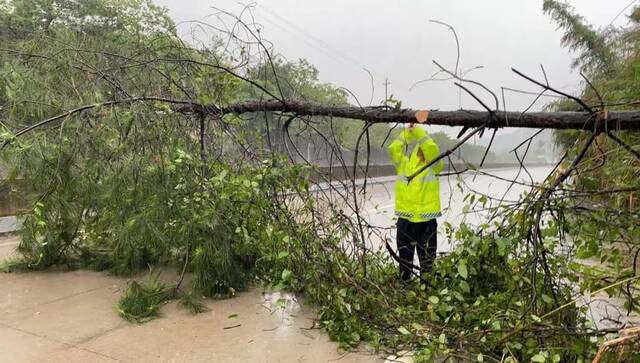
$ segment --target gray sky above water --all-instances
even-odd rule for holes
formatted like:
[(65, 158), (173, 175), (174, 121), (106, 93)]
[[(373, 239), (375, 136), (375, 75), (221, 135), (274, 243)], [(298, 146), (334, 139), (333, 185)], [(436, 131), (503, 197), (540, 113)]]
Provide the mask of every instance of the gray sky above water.
[[(460, 108), (458, 88), (450, 81), (422, 83), (409, 90), (412, 84), (433, 74), (438, 68), (431, 62), (435, 60), (451, 70), (455, 64), (456, 52), (455, 42), (451, 32), (444, 27), (427, 21), (433, 19), (446, 22), (455, 27), (461, 42), (461, 68), (466, 69), (480, 65), (484, 68), (469, 73), (469, 78), (482, 82), (500, 95), (500, 86), (537, 91), (536, 87), (511, 72), (511, 67), (543, 80), (540, 64), (544, 66), (551, 85), (566, 91), (575, 91), (580, 81), (579, 74), (571, 70), (571, 54), (560, 46), (560, 34), (548, 16), (542, 13), (542, 0), (493, 0), (489, 1), (467, 0), (446, 1), (438, 0), (398, 0), (394, 1), (366, 0), (332, 0), (312, 1), (290, 0), (262, 0), (256, 2), (254, 13), (256, 21), (264, 26), (263, 36), (273, 43), (276, 51), (290, 60), (306, 58), (320, 70), (320, 80), (350, 89), (362, 104), (368, 104), (371, 98), (371, 79), (362, 68), (366, 68), (373, 73), (375, 87), (373, 104), (380, 104), (384, 97), (384, 81), (387, 76), (390, 83), (389, 91), (407, 107), (451, 110)], [(211, 5), (232, 12), (238, 12), (243, 8), (236, 1), (184, 0), (156, 0), (157, 4), (166, 6), (175, 21), (203, 20), (205, 16), (213, 13)], [(598, 27), (605, 27), (631, 1), (627, 0), (571, 0), (571, 4), (591, 23)], [(524, 110), (536, 96), (506, 93), (506, 107), (510, 110)], [(462, 95), (462, 108), (479, 109), (479, 105), (468, 96)], [(546, 97), (531, 108), (539, 109), (551, 99)], [(614, 23), (621, 25), (628, 23), (623, 14)], [(492, 102), (491, 98), (479, 92), (485, 102)]]

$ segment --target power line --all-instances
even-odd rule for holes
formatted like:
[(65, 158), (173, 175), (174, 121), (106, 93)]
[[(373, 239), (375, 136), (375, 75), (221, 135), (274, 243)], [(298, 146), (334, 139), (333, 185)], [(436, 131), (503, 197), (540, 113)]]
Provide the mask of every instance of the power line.
[(352, 57), (334, 48), (322, 40), (314, 36), (306, 31), (302, 28), (285, 18), (278, 14), (274, 11), (267, 7), (261, 4), (257, 5), (263, 9), (271, 15), (295, 30), (321, 47), (338, 56), (344, 60), (348, 62), (358, 66), (360, 68), (369, 68), (363, 66), (359, 61)]
[(611, 20), (607, 26), (608, 27), (612, 25), (630, 6), (634, 5), (637, 1), (638, 0), (633, 0), (626, 6)]
[(298, 34), (294, 32), (278, 23), (268, 19), (269, 18), (264, 18), (263, 20), (280, 29), (287, 33), (287, 34), (292, 36), (303, 42), (310, 47), (322, 53), (326, 56), (338, 62), (343, 62), (337, 58), (330, 52), (323, 48), (317, 46)]
[(262, 18), (271, 24), (272, 24), (286, 31), (290, 34), (295, 36), (299, 39), (306, 38), (304, 42), (313, 48), (320, 51), (335, 61), (340, 61), (333, 56), (339, 57), (342, 61), (358, 67), (358, 69), (370, 69), (378, 77), (382, 78), (383, 74), (363, 64), (355, 58), (345, 53), (334, 48), (326, 42), (311, 34), (299, 26), (262, 4), (256, 5), (261, 8), (282, 23), (290, 28), (298, 34), (293, 33), (292, 31), (283, 27), (283, 25), (276, 22), (265, 17)]
[[(317, 51), (329, 58), (339, 63), (345, 63), (345, 61), (350, 64), (352, 63), (343, 57), (339, 58), (335, 57), (331, 50), (329, 50), (325, 47), (319, 46), (311, 42), (306, 38), (277, 22), (275, 22), (265, 17), (262, 17), (262, 21), (263, 20), (272, 25), (284, 31), (289, 35), (294, 37), (307, 45)], [(361, 68), (368, 74), (372, 77), (371, 85), (373, 86), (373, 76), (370, 71), (365, 68)], [(370, 103), (372, 102), (374, 95), (374, 87), (372, 89), (372, 94)], [(351, 94), (356, 100), (356, 102), (359, 102), (357, 97), (352, 92)]]

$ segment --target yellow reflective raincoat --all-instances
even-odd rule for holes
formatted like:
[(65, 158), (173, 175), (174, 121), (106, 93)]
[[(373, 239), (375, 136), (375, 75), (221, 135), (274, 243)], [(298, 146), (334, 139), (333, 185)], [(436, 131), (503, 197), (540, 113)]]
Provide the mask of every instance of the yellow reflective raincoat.
[[(402, 131), (396, 140), (391, 143), (388, 149), (398, 177), (395, 184), (395, 213), (397, 217), (413, 222), (425, 222), (435, 218), (441, 216), (440, 190), (439, 181), (436, 175), (442, 171), (444, 164), (442, 159), (423, 171), (408, 183), (406, 178), (434, 159), (440, 154), (438, 146), (422, 127), (413, 127)], [(421, 150), (424, 160), (418, 155)]]

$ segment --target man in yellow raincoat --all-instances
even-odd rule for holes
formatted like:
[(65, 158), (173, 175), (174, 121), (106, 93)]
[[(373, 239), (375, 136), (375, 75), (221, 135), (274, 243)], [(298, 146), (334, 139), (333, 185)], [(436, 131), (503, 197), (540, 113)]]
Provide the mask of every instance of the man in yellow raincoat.
[(444, 168), (442, 159), (430, 166), (408, 181), (408, 177), (417, 172), (440, 154), (439, 148), (435, 142), (422, 127), (410, 123), (388, 147), (391, 160), (395, 167), (397, 176), (395, 187), (395, 214), (397, 218), (397, 241), (398, 253), (400, 260), (400, 276), (402, 280), (410, 280), (412, 272), (414, 252), (417, 251), (421, 272), (430, 272), (435, 259), (437, 247), (437, 225), (436, 218), (441, 216), (440, 187), (437, 175)]

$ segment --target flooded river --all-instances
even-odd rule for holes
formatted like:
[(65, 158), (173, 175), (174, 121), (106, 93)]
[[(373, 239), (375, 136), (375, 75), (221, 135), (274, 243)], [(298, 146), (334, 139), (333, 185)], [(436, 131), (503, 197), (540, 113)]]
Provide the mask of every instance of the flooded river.
[[(445, 253), (451, 250), (452, 246), (445, 240), (443, 230), (444, 222), (451, 223), (454, 227), (464, 222), (472, 225), (481, 223), (489, 212), (485, 210), (469, 210), (465, 212), (465, 196), (473, 191), (484, 194), (489, 197), (503, 200), (506, 204), (517, 201), (521, 194), (530, 190), (529, 184), (543, 181), (552, 170), (552, 166), (537, 166), (521, 170), (517, 168), (487, 169), (481, 173), (469, 172), (459, 175), (454, 175), (440, 178), (443, 215), (438, 221), (439, 226), (438, 253)], [(370, 224), (387, 229), (384, 237), (395, 242), (394, 217), (394, 189), (395, 177), (376, 178), (368, 189), (368, 198), (362, 213)], [(381, 241), (374, 238), (370, 241), (370, 247), (376, 249), (384, 248)], [(497, 206), (498, 202), (493, 200), (493, 206)], [(517, 182), (512, 184), (509, 180), (514, 180)], [(491, 203), (490, 198), (487, 207)]]

